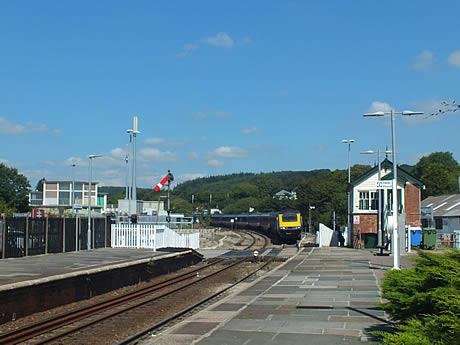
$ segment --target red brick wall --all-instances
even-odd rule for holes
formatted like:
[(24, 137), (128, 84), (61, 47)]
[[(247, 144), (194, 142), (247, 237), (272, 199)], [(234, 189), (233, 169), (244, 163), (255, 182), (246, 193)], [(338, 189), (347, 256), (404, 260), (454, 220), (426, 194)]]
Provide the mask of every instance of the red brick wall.
[(364, 214), (353, 214), (360, 217), (360, 224), (353, 224), (353, 239), (354, 247), (362, 247), (364, 244), (364, 234), (373, 233), (377, 234), (378, 231), (377, 226), (378, 222), (378, 218), (377, 214)]
[(409, 182), (405, 187), (404, 199), (405, 209), (405, 221), (407, 225), (416, 226), (421, 226), (420, 215), (420, 197), (421, 199), (420, 189), (414, 185)]

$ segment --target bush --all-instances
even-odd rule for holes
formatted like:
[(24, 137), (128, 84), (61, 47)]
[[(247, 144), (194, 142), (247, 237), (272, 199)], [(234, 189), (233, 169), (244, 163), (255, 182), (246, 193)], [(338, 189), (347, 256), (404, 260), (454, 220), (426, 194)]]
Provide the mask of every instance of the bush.
[(414, 268), (397, 271), (391, 271), (386, 274), (383, 284), (383, 295), (389, 302), (381, 304), (382, 308), (388, 312), (394, 320), (399, 321), (399, 325), (395, 333), (379, 333), (383, 338), (383, 344), (395, 344), (407, 345), (418, 344), (459, 344), (460, 334), (460, 251), (452, 250), (443, 254), (431, 253), (420, 251)]

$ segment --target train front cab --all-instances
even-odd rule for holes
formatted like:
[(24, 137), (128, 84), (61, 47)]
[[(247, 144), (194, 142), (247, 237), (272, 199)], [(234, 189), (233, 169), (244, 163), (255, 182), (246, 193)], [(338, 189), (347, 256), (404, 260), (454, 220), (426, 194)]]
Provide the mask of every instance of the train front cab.
[(296, 213), (286, 214), (280, 213), (277, 218), (277, 231), (281, 239), (292, 242), (296, 241), (300, 238), (302, 226), (302, 219), (300, 213)]

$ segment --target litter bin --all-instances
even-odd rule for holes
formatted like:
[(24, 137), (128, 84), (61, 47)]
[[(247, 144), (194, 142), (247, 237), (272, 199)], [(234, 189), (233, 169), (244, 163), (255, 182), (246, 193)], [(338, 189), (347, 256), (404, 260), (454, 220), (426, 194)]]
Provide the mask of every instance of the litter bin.
[(435, 249), (437, 233), (435, 229), (423, 229), (422, 236), (423, 248), (426, 249)]
[(376, 248), (377, 244), (377, 234), (373, 234), (373, 233), (371, 234), (365, 234), (363, 235), (364, 239), (364, 248)]
[(422, 230), (420, 229), (411, 229), (411, 247), (417, 247), (421, 246), (422, 240)]

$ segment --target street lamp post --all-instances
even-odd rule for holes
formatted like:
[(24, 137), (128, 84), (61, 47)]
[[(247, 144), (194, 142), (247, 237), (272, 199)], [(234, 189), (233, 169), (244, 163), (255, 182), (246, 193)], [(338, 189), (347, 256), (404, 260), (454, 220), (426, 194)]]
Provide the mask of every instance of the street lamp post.
[(71, 165), (73, 169), (72, 170), (72, 192), (71, 199), (72, 213), (76, 212), (75, 211), (75, 169), (77, 165), (76, 163), (72, 163), (72, 165)]
[[(377, 204), (378, 216), (377, 224), (378, 232), (378, 245), (377, 245), (380, 250), (380, 254), (383, 254), (383, 234), (382, 213), (381, 204), (382, 196), (381, 189), (377, 189), (378, 197), (378, 206)], [(376, 150), (378, 151), (369, 150), (361, 152), (361, 154), (377, 154), (378, 166), (378, 179), (380, 182), (381, 178), (381, 170), (380, 149)], [(386, 149), (385, 154), (391, 153), (392, 152), (387, 150)]]
[[(89, 177), (88, 204), (88, 220), (87, 241), (87, 250), (90, 250), (92, 246), (92, 240), (91, 242), (92, 237), (91, 220), (91, 215), (92, 209), (91, 211), (92, 197), (92, 163), (93, 159), (100, 157), (102, 157), (102, 155), (90, 155), (88, 156), (89, 160)], [(96, 194), (96, 198), (97, 200), (97, 196)]]
[(309, 212), (308, 227), (308, 232), (311, 233), (312, 220), (311, 219), (311, 210), (314, 210), (315, 208), (315, 206), (312, 206), (310, 203), (309, 206)]
[(351, 231), (351, 216), (350, 212), (351, 208), (350, 191), (351, 175), (350, 154), (351, 150), (351, 144), (355, 142), (355, 140), (353, 139), (345, 139), (341, 141), (343, 142), (341, 143), (348, 144), (348, 175), (347, 196), (347, 226), (348, 236), (349, 240), (346, 242), (352, 241), (353, 237)]
[(130, 141), (132, 145), (132, 158), (131, 177), (132, 181), (131, 182), (131, 188), (129, 204), (129, 217), (131, 214), (131, 201), (134, 200), (134, 206), (135, 208), (134, 213), (137, 214), (137, 189), (136, 178), (137, 180), (136, 171), (136, 136), (141, 133), (138, 129), (138, 117), (134, 115), (133, 120), (133, 128), (126, 131), (130, 136)]
[(381, 117), (387, 115), (389, 115), (391, 119), (392, 143), (393, 176), (392, 191), (392, 210), (393, 215), (392, 219), (393, 231), (392, 245), (393, 261), (393, 269), (400, 269), (399, 247), (398, 228), (398, 209), (397, 186), (397, 166), (396, 143), (395, 115), (409, 116), (418, 115), (423, 115), (423, 112), (408, 111), (396, 112), (392, 109), (388, 112), (381, 111), (377, 112), (373, 112), (364, 114), (365, 117)]

